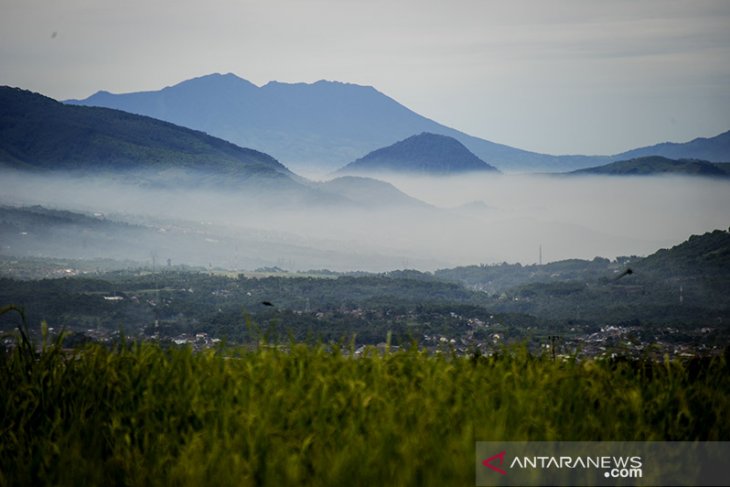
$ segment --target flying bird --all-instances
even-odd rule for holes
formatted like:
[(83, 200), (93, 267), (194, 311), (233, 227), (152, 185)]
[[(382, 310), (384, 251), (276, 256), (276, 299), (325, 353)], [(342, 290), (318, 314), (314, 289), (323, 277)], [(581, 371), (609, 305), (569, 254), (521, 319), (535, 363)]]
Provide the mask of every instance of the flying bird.
[(628, 275), (629, 275), (633, 274), (633, 270), (631, 268), (627, 268), (627, 269), (616, 277), (615, 280), (618, 280)]

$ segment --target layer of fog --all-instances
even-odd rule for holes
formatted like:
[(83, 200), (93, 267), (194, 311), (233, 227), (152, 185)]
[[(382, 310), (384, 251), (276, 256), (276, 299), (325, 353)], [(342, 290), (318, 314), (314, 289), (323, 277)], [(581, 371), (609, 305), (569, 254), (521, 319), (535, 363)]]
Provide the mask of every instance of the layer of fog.
[(645, 255), (659, 248), (678, 244), (693, 234), (699, 234), (719, 228), (726, 229), (730, 224), (730, 181), (690, 176), (627, 177), (531, 175), (470, 176), (449, 178), (407, 177), (384, 174), (377, 177), (393, 184), (407, 194), (440, 207), (469, 209), (480, 208), (479, 219), (494, 231), (484, 228), (479, 234), (488, 239), (489, 234), (507, 233), (506, 242), (526, 249), (526, 254), (510, 253), (515, 261), (528, 262), (536, 260), (535, 249), (542, 242), (544, 255), (551, 261), (575, 257), (588, 258), (592, 256)]
[[(701, 178), (566, 178), (542, 176), (470, 176), (459, 178), (430, 178), (382, 176), (405, 193), (435, 206), (371, 209), (332, 204), (292, 207), (256, 204), (257, 194), (227, 189), (146, 187), (128, 182), (98, 178), (69, 178), (4, 174), (0, 183), (0, 204), (16, 206), (41, 205), (50, 208), (101, 214), (109, 220), (134, 223), (168, 235), (148, 240), (138, 232), (130, 242), (129, 256), (114, 254), (115, 258), (149, 259), (153, 254), (162, 262), (169, 257), (175, 262), (243, 270), (275, 265), (289, 270), (321, 269), (382, 271), (401, 267), (428, 270), (459, 265), (507, 262), (536, 263), (542, 246), (543, 262), (573, 258), (614, 257), (622, 255), (648, 255), (660, 248), (673, 246), (693, 235), (730, 225), (730, 184)], [(58, 256), (70, 253), (60, 241), (54, 247)]]

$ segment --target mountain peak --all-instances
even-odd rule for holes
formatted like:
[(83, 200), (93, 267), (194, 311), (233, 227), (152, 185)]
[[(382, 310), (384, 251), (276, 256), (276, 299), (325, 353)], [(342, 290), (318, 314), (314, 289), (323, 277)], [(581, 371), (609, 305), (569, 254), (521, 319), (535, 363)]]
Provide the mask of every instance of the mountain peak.
[(229, 88), (233, 89), (248, 88), (259, 88), (249, 81), (232, 73), (212, 73), (183, 81), (172, 86), (167, 86), (164, 90), (176, 89), (190, 87), (194, 87), (198, 89), (208, 89)]
[(476, 171), (491, 171), (498, 172), (495, 168), (477, 157), (460, 142), (452, 137), (426, 132), (422, 132), (387, 147), (376, 150), (342, 168), (339, 172), (348, 173), (364, 173), (376, 171), (412, 172), (439, 175), (462, 173)]
[(322, 89), (325, 88), (362, 89), (376, 91), (374, 87), (368, 85), (364, 85), (334, 80), (321, 79), (311, 83), (303, 82), (288, 82), (273, 80), (262, 86), (262, 88), (285, 88), (289, 87)]

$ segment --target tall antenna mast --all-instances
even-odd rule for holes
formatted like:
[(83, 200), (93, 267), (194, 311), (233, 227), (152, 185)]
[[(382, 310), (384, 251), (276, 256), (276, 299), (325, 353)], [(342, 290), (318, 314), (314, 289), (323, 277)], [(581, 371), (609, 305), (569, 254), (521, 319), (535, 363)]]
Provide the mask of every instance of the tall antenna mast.
[(539, 264), (541, 267), (543, 263), (542, 260), (542, 246), (540, 243), (539, 248)]

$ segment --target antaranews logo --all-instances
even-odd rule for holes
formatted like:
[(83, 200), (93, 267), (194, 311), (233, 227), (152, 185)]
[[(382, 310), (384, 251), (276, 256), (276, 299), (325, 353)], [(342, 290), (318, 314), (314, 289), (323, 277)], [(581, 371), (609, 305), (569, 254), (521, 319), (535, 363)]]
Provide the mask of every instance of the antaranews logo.
[(687, 441), (657, 442), (630, 441), (624, 442), (602, 441), (476, 441), (474, 454), (475, 484), (479, 486), (509, 486), (513, 485), (541, 487), (559, 485), (565, 487), (590, 485), (605, 486), (621, 485), (637, 487), (650, 486), (727, 486), (730, 475), (730, 442), (710, 441), (705, 442)]
[(483, 460), (482, 465), (501, 475), (507, 475), (507, 471), (503, 467), (513, 470), (525, 470), (529, 469), (548, 470), (575, 469), (594, 470), (603, 471), (604, 478), (641, 478), (643, 474), (643, 462), (641, 456), (554, 456), (546, 455), (516, 456), (508, 462), (508, 467), (505, 463), (506, 450), (502, 451)]
[(482, 464), (487, 467), (502, 475), (506, 475), (507, 473), (506, 471), (496, 466), (492, 465), (492, 462), (498, 459), (500, 467), (504, 462), (504, 458), (506, 454), (506, 450), (483, 460)]
[(643, 462), (641, 456), (605, 456), (515, 456), (509, 465), (509, 469), (566, 469), (603, 470), (604, 478), (641, 478), (643, 474), (642, 468)]

